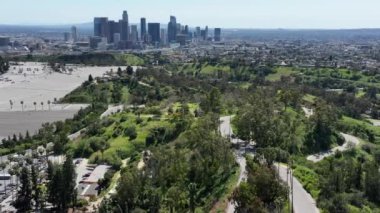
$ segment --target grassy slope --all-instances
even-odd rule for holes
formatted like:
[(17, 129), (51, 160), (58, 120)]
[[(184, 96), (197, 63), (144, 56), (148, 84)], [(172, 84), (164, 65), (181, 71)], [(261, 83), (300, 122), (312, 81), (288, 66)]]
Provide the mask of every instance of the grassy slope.
[(275, 81), (279, 81), (281, 78), (281, 76), (290, 76), (291, 74), (295, 74), (298, 72), (293, 69), (294, 68), (288, 67), (278, 67), (274, 70), (276, 70), (276, 73), (270, 74), (266, 77), (266, 80), (274, 82)]
[(349, 129), (352, 131), (347, 133), (351, 133), (359, 137), (364, 138), (366, 137), (362, 135), (361, 135), (359, 131), (359, 129), (365, 129), (371, 131), (375, 136), (375, 140), (377, 144), (380, 144), (380, 127), (373, 126), (369, 121), (361, 120), (356, 119), (345, 116), (343, 116), (342, 121), (341, 119), (340, 124)]
[[(149, 121), (149, 116), (140, 115), (143, 120), (142, 124), (136, 124), (137, 117), (133, 114), (129, 113), (121, 113), (111, 116), (110, 118), (116, 121), (120, 121), (122, 116), (127, 117), (127, 120), (118, 124), (118, 125), (124, 129), (130, 126), (135, 126), (137, 133), (137, 138), (131, 141), (127, 136), (121, 135), (115, 138), (111, 137), (116, 127), (116, 122), (111, 125), (105, 129), (104, 135), (110, 136), (109, 142), (110, 146), (107, 150), (105, 150), (103, 155), (104, 159), (111, 159), (115, 157), (121, 158), (120, 154), (121, 155), (132, 156), (133, 152), (137, 151), (138, 147), (143, 147), (145, 144), (145, 140), (149, 133), (150, 129), (157, 127), (167, 126), (171, 124), (163, 118), (159, 120), (153, 120)], [(90, 157), (91, 161), (101, 153), (95, 153)]]
[[(353, 83), (353, 85), (362, 85), (380, 87), (380, 82), (373, 76), (367, 76), (357, 71), (352, 71), (342, 68), (337, 69), (327, 68), (319, 68), (321, 69), (313, 68), (308, 68), (286, 67), (275, 67), (276, 73), (268, 75), (266, 79), (270, 81), (279, 81), (281, 78), (281, 76), (289, 76), (293, 74), (303, 74), (305, 80), (306, 78), (314, 79), (321, 78), (321, 79), (329, 77), (330, 78), (336, 79)], [(362, 92), (359, 91), (358, 96), (362, 95)]]
[(124, 54), (120, 55), (116, 55), (117, 58), (122, 61), (128, 65), (133, 66), (143, 66), (144, 64), (144, 60), (141, 58), (135, 55), (131, 54)]

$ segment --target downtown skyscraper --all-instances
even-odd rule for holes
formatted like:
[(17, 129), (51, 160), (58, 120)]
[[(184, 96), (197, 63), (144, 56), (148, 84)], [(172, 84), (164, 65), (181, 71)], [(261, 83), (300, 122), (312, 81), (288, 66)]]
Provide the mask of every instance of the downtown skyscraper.
[(147, 42), (147, 31), (146, 26), (147, 28), (146, 23), (146, 18), (141, 18), (140, 23), (140, 33), (141, 41), (146, 42)]
[(103, 37), (107, 37), (108, 35), (108, 18), (104, 17), (98, 17), (94, 18), (94, 36)]
[(127, 11), (123, 11), (122, 19), (119, 22), (120, 31), (121, 41), (128, 41), (129, 39), (129, 19)]
[(150, 40), (152, 44), (156, 44), (160, 43), (160, 23), (149, 23), (148, 26), (148, 31)]
[(214, 41), (217, 42), (221, 41), (221, 28), (215, 28), (214, 31)]
[(177, 23), (176, 18), (175, 16), (171, 16), (170, 18), (170, 22), (168, 24), (168, 41), (171, 42), (175, 42), (177, 38), (176, 39), (177, 35)]
[[(94, 36), (90, 38), (91, 48), (97, 48), (97, 44), (102, 43), (100, 48), (131, 49), (143, 49), (150, 45), (153, 45), (157, 48), (164, 46), (178, 46), (176, 45), (185, 46), (191, 42), (204, 42), (215, 41), (217, 42), (221, 40), (221, 28), (214, 28), (213, 38), (207, 25), (204, 29), (196, 27), (192, 33), (190, 26), (177, 22), (176, 16), (170, 16), (170, 20), (167, 26), (167, 29), (162, 29), (160, 23), (149, 23), (148, 25), (145, 17), (141, 17), (139, 25), (130, 25), (128, 12), (124, 9), (121, 20), (116, 21), (110, 20), (106, 17), (98, 17), (94, 18)], [(72, 37), (77, 39), (75, 35), (75, 32)], [(77, 30), (72, 30), (73, 32)]]

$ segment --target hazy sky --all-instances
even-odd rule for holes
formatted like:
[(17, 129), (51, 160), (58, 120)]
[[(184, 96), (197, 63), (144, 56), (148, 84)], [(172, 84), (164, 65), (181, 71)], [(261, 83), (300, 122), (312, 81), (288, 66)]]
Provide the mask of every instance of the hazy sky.
[(185, 0), (67, 0), (0, 0), (1, 9), (0, 16), (0, 24), (66, 24), (91, 22), (94, 16), (107, 16), (113, 19), (120, 19), (122, 10), (127, 9), (131, 22), (137, 23), (140, 17), (146, 17), (148, 22), (156, 22), (167, 23), (170, 15), (175, 15), (179, 22), (193, 26), (202, 25), (239, 28), (380, 28), (380, 0)]

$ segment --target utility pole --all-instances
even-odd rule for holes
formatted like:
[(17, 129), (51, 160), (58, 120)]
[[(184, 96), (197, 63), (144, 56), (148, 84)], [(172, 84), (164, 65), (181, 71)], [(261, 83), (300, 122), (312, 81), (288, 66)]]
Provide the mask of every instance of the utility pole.
[(294, 179), (292, 169), (290, 169), (291, 173), (291, 202), (292, 212), (294, 212)]
[(290, 159), (288, 165), (288, 169), (287, 174), (288, 172), (287, 181), (288, 185), (289, 183), (289, 178), (290, 180), (290, 186), (289, 193), (291, 193), (290, 196), (290, 200), (289, 204), (290, 204), (289, 208), (289, 212), (292, 213), (293, 213), (294, 209), (294, 198), (293, 193), (294, 195), (293, 191), (294, 189), (293, 184), (293, 180), (292, 167), (291, 169), (292, 163)]
[[(290, 175), (289, 165), (287, 165), (287, 181), (286, 179), (287, 186), (289, 185), (289, 173)], [(287, 187), (287, 192), (288, 198), (290, 199), (290, 191), (289, 187)], [(291, 213), (291, 211), (290, 206), (289, 206), (289, 211)], [(289, 204), (290, 205), (290, 200), (289, 202)]]

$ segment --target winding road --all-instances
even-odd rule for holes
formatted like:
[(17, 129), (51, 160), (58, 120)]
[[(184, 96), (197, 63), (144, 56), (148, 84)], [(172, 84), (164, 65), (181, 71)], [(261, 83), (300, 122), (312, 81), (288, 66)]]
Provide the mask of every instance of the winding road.
[(357, 146), (360, 144), (360, 140), (358, 138), (348, 134), (340, 133), (344, 138), (345, 139), (345, 143), (343, 145), (335, 147), (327, 151), (318, 153), (317, 154), (309, 155), (306, 159), (315, 163), (320, 161), (327, 157), (328, 157), (335, 154), (335, 153), (339, 151), (343, 152), (353, 147), (351, 146)]
[[(246, 160), (244, 156), (242, 155), (240, 151), (235, 152), (236, 161), (239, 165), (240, 169), (240, 172), (238, 180), (236, 187), (238, 187), (242, 181), (246, 179), (247, 177), (246, 164)], [(220, 132), (223, 137), (230, 138), (233, 133), (232, 127), (231, 126), (231, 122), (232, 116), (226, 116), (220, 118)], [(235, 205), (233, 202), (229, 202), (227, 208), (225, 212), (228, 213), (234, 213), (235, 211)], [(242, 140), (236, 139), (231, 139), (232, 144), (233, 143), (242, 142)]]
[[(294, 213), (319, 213), (315, 200), (311, 196), (303, 187), (301, 183), (293, 176), (293, 193), (294, 191), (293, 197)], [(233, 133), (231, 125), (231, 120), (232, 116), (226, 116), (220, 118), (220, 132), (223, 137), (229, 138)], [(236, 186), (238, 187), (242, 181), (244, 181), (247, 177), (246, 164), (246, 160), (239, 150), (236, 154), (236, 160), (239, 164), (240, 168), (240, 173), (238, 181)], [(281, 179), (291, 188), (290, 175), (286, 166), (280, 165), (279, 168), (279, 174)], [(235, 213), (235, 205), (233, 202), (229, 202), (227, 207), (225, 211), (227, 213)], [(238, 143), (243, 141), (239, 139), (232, 139), (231, 143)]]
[[(306, 159), (315, 163), (320, 161), (327, 157), (328, 157), (335, 154), (337, 151), (341, 151), (342, 152), (347, 150), (360, 144), (360, 140), (358, 138), (348, 134), (343, 133), (339, 133), (344, 137), (345, 142), (343, 145), (335, 147), (329, 150), (311, 155), (309, 155)], [(314, 111), (315, 110), (304, 107), (302, 107), (306, 117), (309, 118), (314, 114)]]
[[(309, 193), (305, 190), (300, 182), (293, 176), (293, 212), (298, 213), (318, 213), (320, 212), (316, 205), (316, 202)], [(290, 170), (289, 172), (287, 166), (283, 165), (279, 165), (279, 173), (280, 177), (288, 186), (291, 191), (291, 179)], [(291, 195), (289, 199), (292, 199)]]

